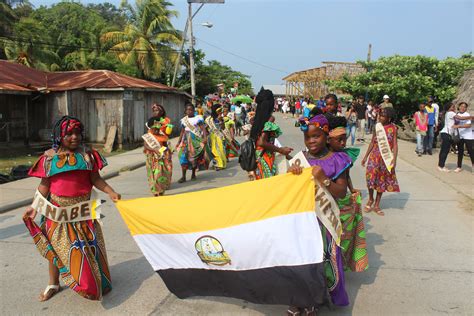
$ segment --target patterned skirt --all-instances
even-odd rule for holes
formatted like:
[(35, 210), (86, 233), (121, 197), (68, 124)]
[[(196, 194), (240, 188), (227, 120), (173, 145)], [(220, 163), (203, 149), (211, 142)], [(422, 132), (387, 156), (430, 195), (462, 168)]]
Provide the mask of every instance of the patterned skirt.
[(229, 141), (226, 142), (226, 154), (227, 158), (232, 158), (237, 157), (239, 156), (240, 144), (236, 139), (232, 140), (232, 144), (233, 146), (230, 145)]
[(349, 270), (355, 272), (360, 272), (365, 271), (368, 267), (368, 256), (367, 251), (366, 236), (361, 208), (361, 196), (359, 192), (354, 194), (348, 194), (345, 198), (337, 200), (340, 210), (340, 217), (343, 229), (343, 233), (341, 239), (341, 245), (343, 261), (345, 271)]
[[(99, 300), (112, 289), (110, 273), (107, 258), (104, 240), (100, 224), (95, 220), (89, 220), (70, 223), (58, 223), (42, 216), (40, 227), (30, 217), (26, 216), (23, 219), (41, 255), (56, 266), (64, 283), (80, 295), (88, 299), (95, 300)], [(51, 202), (56, 205), (61, 206), (69, 206), (89, 199), (89, 195), (77, 197), (60, 197), (51, 195)]]
[(186, 132), (182, 139), (181, 143), (179, 145), (179, 150), (178, 155), (181, 166), (184, 168), (190, 169), (207, 170), (209, 166), (210, 159), (208, 146), (202, 146), (202, 142), (201, 138), (190, 132)]
[(163, 194), (170, 187), (172, 176), (172, 157), (171, 153), (168, 149), (161, 158), (155, 153), (146, 153), (146, 166), (148, 182), (151, 191), (153, 195), (159, 194)]
[(220, 168), (226, 168), (227, 164), (227, 162), (225, 150), (225, 141), (219, 136), (215, 133), (210, 132), (212, 133), (209, 134), (209, 139), (211, 151), (215, 167)]
[(275, 163), (275, 153), (268, 152), (264, 150), (256, 150), (257, 166), (257, 168), (255, 172), (257, 180), (274, 176), (277, 174), (277, 167)]

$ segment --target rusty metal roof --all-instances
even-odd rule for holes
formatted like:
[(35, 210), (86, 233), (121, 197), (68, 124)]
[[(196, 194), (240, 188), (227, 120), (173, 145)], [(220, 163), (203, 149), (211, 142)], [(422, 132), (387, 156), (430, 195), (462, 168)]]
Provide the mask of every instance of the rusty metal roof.
[(119, 88), (126, 89), (140, 89), (166, 91), (172, 93), (180, 93), (187, 94), (166, 85), (135, 78), (107, 70), (92, 70), (76, 71), (54, 72), (44, 72), (15, 63), (3, 60), (0, 60), (0, 90), (19, 91), (63, 91), (81, 89), (115, 89)]

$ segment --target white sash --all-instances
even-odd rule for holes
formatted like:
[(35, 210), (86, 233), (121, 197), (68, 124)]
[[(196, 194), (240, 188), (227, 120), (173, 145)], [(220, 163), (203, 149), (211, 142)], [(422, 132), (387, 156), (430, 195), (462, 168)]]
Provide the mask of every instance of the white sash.
[(184, 124), (192, 133), (201, 138), (202, 137), (200, 129), (193, 125), (189, 120), (188, 116), (185, 116), (182, 120)]
[(160, 149), (162, 147), (160, 143), (154, 136), (149, 133), (145, 133), (147, 134), (142, 135), (142, 137), (147, 145), (151, 148), (151, 149), (156, 150)]
[(382, 124), (381, 123), (377, 123), (375, 127), (376, 137), (378, 144), (379, 150), (388, 171), (391, 172), (393, 160), (394, 159), (392, 151), (391, 151), (389, 142), (384, 128)]
[(211, 132), (215, 133), (218, 137), (223, 138), (224, 138), (224, 135), (220, 129), (215, 125), (214, 120), (212, 117), (208, 117), (205, 121), (207, 125), (208, 125)]
[(63, 223), (97, 219), (98, 221), (101, 217), (101, 211), (100, 207), (103, 202), (99, 199), (93, 199), (65, 207), (59, 207), (54, 205), (50, 202), (37, 190), (35, 193), (33, 201), (31, 205), (38, 213), (56, 222)]
[[(315, 190), (316, 188), (315, 197), (315, 211), (319, 219), (329, 232), (337, 245), (340, 246), (340, 242), (342, 233), (342, 225), (340, 219), (340, 210), (336, 202), (326, 187), (321, 184), (315, 179)], [(311, 167), (304, 154), (300, 151), (289, 162), (290, 166), (294, 164), (306, 168)]]

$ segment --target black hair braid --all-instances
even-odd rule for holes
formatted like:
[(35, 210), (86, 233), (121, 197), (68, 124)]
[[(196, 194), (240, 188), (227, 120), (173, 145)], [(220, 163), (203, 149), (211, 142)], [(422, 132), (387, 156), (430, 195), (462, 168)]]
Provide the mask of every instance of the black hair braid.
[(250, 134), (250, 138), (256, 140), (263, 129), (265, 124), (270, 118), (273, 112), (274, 106), (274, 98), (273, 94), (271, 90), (266, 90), (262, 88), (256, 97), (257, 108), (252, 127)]
[(52, 148), (56, 151), (58, 150), (61, 145), (61, 127), (64, 122), (68, 122), (68, 126), (67, 124), (66, 129), (67, 130), (69, 123), (69, 121), (74, 120), (78, 120), (81, 124), (81, 142), (83, 142), (85, 138), (84, 135), (84, 128), (82, 122), (77, 118), (72, 116), (68, 116), (66, 115), (61, 118), (54, 124), (51, 137), (52, 137)]

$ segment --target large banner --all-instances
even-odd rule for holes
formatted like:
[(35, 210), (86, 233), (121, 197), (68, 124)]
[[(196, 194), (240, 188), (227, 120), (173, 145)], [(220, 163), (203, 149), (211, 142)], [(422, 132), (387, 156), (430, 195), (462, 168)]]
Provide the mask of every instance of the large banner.
[(195, 296), (227, 296), (265, 304), (284, 304), (298, 306), (312, 306), (324, 303), (327, 298), (323, 267), (323, 243), (315, 209), (315, 191), (310, 168), (301, 175), (286, 174), (266, 179), (214, 189), (156, 198), (146, 198), (117, 202), (117, 206), (134, 239), (155, 271), (161, 276), (170, 291), (180, 298)]

